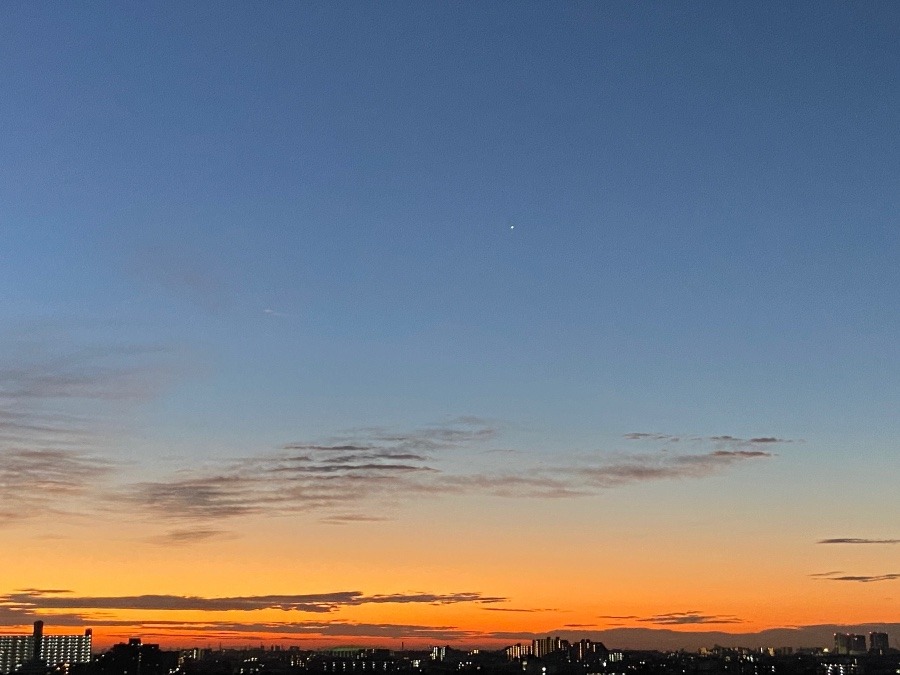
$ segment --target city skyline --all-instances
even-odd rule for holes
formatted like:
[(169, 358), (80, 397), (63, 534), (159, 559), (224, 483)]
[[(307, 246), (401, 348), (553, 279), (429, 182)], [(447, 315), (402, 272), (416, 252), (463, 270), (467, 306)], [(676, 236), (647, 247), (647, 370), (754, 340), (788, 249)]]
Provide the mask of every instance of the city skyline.
[[(570, 626), (542, 633), (485, 633), (478, 636), (463, 637), (456, 633), (413, 636), (409, 644), (404, 634), (384, 635), (374, 641), (363, 635), (362, 644), (352, 645), (324, 641), (319, 644), (302, 632), (273, 634), (258, 643), (241, 642), (246, 636), (221, 633), (216, 635), (200, 632), (189, 639), (195, 642), (173, 643), (171, 634), (156, 634), (152, 624), (134, 624), (148, 629), (150, 637), (163, 636), (162, 648), (170, 650), (225, 649), (251, 649), (276, 650), (288, 648), (318, 651), (363, 649), (411, 650), (415, 651), (440, 649), (505, 651), (509, 659), (543, 658), (554, 652), (582, 648), (574, 657), (580, 662), (591, 649), (589, 645), (608, 650), (644, 650), (664, 652), (692, 651), (704, 654), (716, 649), (738, 649), (772, 654), (777, 650), (790, 654), (793, 650), (813, 652), (822, 655), (898, 654), (887, 630), (895, 630), (900, 624), (826, 625), (789, 629), (772, 629), (755, 633), (731, 633), (710, 630), (676, 631), (663, 629), (629, 628), (592, 631)], [(43, 620), (36, 620), (28, 633), (0, 634), (0, 672), (10, 672), (30, 659), (43, 660), (49, 667), (65, 662), (89, 663), (91, 656), (119, 645), (141, 644), (146, 636), (131, 635), (120, 641), (110, 639), (99, 645), (93, 642), (93, 629), (89, 627), (74, 633), (68, 628), (50, 626), (46, 634)], [(360, 638), (357, 634), (347, 633), (346, 638)], [(441, 643), (440, 638), (447, 638), (449, 642)], [(845, 632), (852, 629), (863, 633)]]
[(162, 644), (295, 640), (318, 644), (500, 644), (552, 633), (640, 640), (874, 632), (900, 633), (900, 511), (896, 487), (900, 410), (900, 228), (898, 224), (900, 5), (879, 2), (798, 4), (440, 3), (62, 5), (11, 2), (1, 23), (0, 254), (0, 633), (24, 631), (38, 618), (54, 626), (92, 626), (97, 645), (139, 635)]

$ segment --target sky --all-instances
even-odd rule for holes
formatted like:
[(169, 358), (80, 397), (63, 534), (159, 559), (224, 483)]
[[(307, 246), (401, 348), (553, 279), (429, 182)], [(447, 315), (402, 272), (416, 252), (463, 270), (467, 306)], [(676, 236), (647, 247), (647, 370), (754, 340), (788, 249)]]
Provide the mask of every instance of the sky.
[(50, 633), (92, 629), (100, 647), (135, 635), (170, 646), (225, 644), (501, 645), (547, 634), (607, 636), (613, 646), (724, 641), (821, 644), (833, 626), (888, 626), (900, 640), (900, 502), (896, 485), (900, 413), (900, 143), (900, 5), (889, 3), (553, 2), (360, 3), (6, 3), (0, 29), (0, 601), (0, 632), (23, 632), (40, 617)]

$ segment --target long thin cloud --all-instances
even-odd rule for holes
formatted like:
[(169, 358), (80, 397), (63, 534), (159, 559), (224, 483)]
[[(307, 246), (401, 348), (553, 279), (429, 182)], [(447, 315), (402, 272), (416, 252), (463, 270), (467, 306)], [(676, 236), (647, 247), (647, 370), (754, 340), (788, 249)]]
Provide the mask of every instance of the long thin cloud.
[(734, 624), (743, 623), (743, 620), (733, 615), (708, 615), (696, 610), (680, 612), (674, 612), (639, 618), (634, 619), (638, 622), (659, 625), (686, 625), (709, 624)]
[(823, 539), (816, 542), (818, 544), (841, 544), (864, 545), (879, 545), (886, 544), (891, 545), (896, 544), (900, 544), (900, 539), (883, 539), (861, 538), (831, 538), (827, 539)]
[(229, 531), (218, 529), (197, 529), (188, 528), (172, 530), (162, 535), (151, 536), (146, 540), (150, 543), (166, 545), (167, 546), (177, 546), (186, 545), (232, 537), (233, 536)]
[(505, 612), (514, 613), (530, 613), (553, 612), (560, 611), (555, 608), (519, 608), (497, 607), (481, 607), (485, 611)]
[(173, 634), (207, 640), (246, 639), (247, 635), (275, 635), (303, 637), (394, 639), (402, 638), (438, 641), (443, 643), (485, 638), (491, 635), (479, 631), (464, 629), (450, 625), (435, 625), (347, 622), (342, 621), (264, 622), (247, 623), (216, 621), (205, 622), (151, 621), (141, 623), (117, 621), (94, 622), (95, 626), (115, 627), (121, 626), (139, 630), (145, 638), (171, 638)]
[(738, 437), (731, 435), (683, 436), (654, 432), (633, 432), (622, 435), (624, 439), (632, 441), (646, 441), (670, 443), (677, 443), (683, 441), (699, 443), (711, 442), (720, 445), (745, 446), (778, 444), (793, 443), (794, 440), (781, 438), (774, 436), (761, 436), (746, 438)]
[(507, 598), (474, 592), (444, 593), (400, 593), (367, 595), (359, 591), (341, 591), (329, 593), (309, 594), (212, 597), (153, 594), (129, 596), (80, 596), (64, 591), (23, 590), (0, 596), (0, 605), (20, 613), (44, 610), (108, 610), (199, 611), (212, 612), (239, 611), (243, 612), (276, 609), (288, 612), (329, 613), (345, 607), (373, 604), (416, 604), (439, 605), (468, 603), (489, 604), (506, 602)]
[(900, 573), (892, 573), (868, 575), (852, 574), (847, 574), (839, 572), (829, 572), (809, 575), (822, 580), (842, 582), (871, 583), (875, 582), (890, 581), (900, 579)]
[(636, 482), (686, 478), (700, 478), (716, 474), (729, 467), (748, 460), (770, 458), (774, 455), (770, 452), (758, 450), (715, 450), (715, 451), (693, 454), (674, 455), (665, 453), (633, 455), (617, 458), (611, 462), (584, 468), (581, 474), (589, 485), (600, 488), (608, 488)]

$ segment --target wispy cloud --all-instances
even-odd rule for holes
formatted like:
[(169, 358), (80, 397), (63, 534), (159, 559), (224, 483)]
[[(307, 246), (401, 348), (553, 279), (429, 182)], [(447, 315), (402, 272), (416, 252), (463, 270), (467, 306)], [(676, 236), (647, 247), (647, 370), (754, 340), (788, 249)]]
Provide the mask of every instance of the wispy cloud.
[(108, 461), (67, 450), (9, 448), (0, 450), (0, 523), (36, 517), (49, 511), (59, 514), (72, 506), (72, 499), (86, 493), (89, 487), (101, 480), (110, 470)]
[(887, 544), (891, 545), (896, 544), (900, 544), (900, 539), (883, 539), (861, 538), (830, 538), (828, 539), (823, 539), (816, 542), (818, 544), (833, 544), (874, 545)]
[(154, 536), (147, 539), (149, 543), (171, 546), (188, 545), (208, 541), (234, 537), (233, 533), (219, 529), (205, 529), (201, 528), (193, 529), (179, 529), (171, 530), (160, 535)]
[(384, 522), (392, 519), (382, 516), (359, 514), (335, 514), (330, 516), (326, 516), (320, 519), (321, 523), (335, 525), (346, 525), (356, 523), (361, 523)]
[(900, 579), (900, 573), (891, 573), (871, 575), (856, 575), (846, 574), (839, 572), (829, 572), (809, 575), (823, 580), (845, 582), (869, 583), (895, 580)]
[(632, 432), (623, 435), (626, 440), (639, 441), (647, 441), (669, 443), (674, 443), (683, 441), (699, 443), (705, 443), (710, 442), (720, 445), (746, 446), (776, 444), (793, 443), (793, 439), (786, 439), (773, 436), (763, 436), (744, 438), (731, 435), (687, 436), (682, 436), (653, 432)]
[(105, 465), (89, 457), (72, 452), (56, 450), (39, 450), (16, 449), (4, 451), (0, 465), (0, 489), (9, 495), (44, 493), (50, 495), (70, 493), (81, 490), (84, 483), (101, 475), (106, 469)]
[(696, 610), (692, 610), (684, 612), (674, 612), (634, 619), (638, 622), (659, 625), (684, 625), (707, 624), (734, 624), (743, 623), (743, 620), (733, 615), (714, 615), (704, 614)]
[[(172, 371), (166, 364), (170, 352), (158, 346), (110, 344), (79, 345), (64, 331), (45, 329), (23, 330), (12, 336), (0, 336), (0, 524), (51, 514), (57, 516), (85, 510), (88, 500), (78, 501), (108, 478), (115, 463), (99, 454), (121, 433), (117, 419), (124, 406), (148, 400), (159, 393), (172, 377)], [(30, 506), (38, 502), (42, 508)]]
[(721, 435), (719, 436), (697, 437), (693, 440), (707, 440), (722, 443), (744, 445), (758, 445), (781, 444), (794, 442), (792, 440), (780, 438), (772, 436), (756, 437), (746, 439), (729, 435)]
[[(212, 468), (190, 468), (153, 480), (117, 485), (112, 462), (97, 452), (107, 445), (101, 420), (125, 401), (143, 401), (156, 395), (172, 375), (164, 363), (169, 353), (156, 347), (119, 345), (78, 347), (62, 341), (52, 347), (35, 344), (9, 350), (0, 361), (0, 524), (39, 513), (22, 507), (33, 494), (51, 495), (57, 512), (79, 511), (91, 499), (114, 501), (118, 509), (161, 523), (164, 531), (149, 535), (148, 542), (169, 545), (187, 545), (227, 536), (226, 521), (258, 514), (270, 516), (306, 514), (332, 526), (380, 522), (390, 518), (400, 504), (431, 495), (486, 495), (522, 499), (576, 498), (637, 482), (697, 478), (713, 475), (745, 462), (772, 457), (769, 451), (732, 437), (695, 438), (689, 452), (669, 452), (678, 437), (665, 434), (628, 434), (629, 438), (663, 445), (657, 452), (579, 455), (557, 459), (552, 474), (536, 459), (529, 464), (525, 459), (500, 469), (486, 458), (496, 449), (497, 425), (480, 417), (464, 416), (407, 431), (378, 426), (353, 429), (330, 437), (287, 443), (277, 450), (227, 460)], [(768, 443), (776, 437), (759, 437)]]
[(72, 594), (75, 592), (70, 589), (48, 589), (28, 588), (23, 589), (18, 589), (17, 592), (24, 593), (49, 596), (49, 595)]
[(631, 432), (623, 435), (624, 439), (638, 441), (651, 441), (676, 442), (681, 439), (677, 436), (652, 432)]
[(431, 464), (435, 454), (453, 452), (493, 438), (496, 431), (473, 420), (442, 426), (434, 426), (408, 432), (398, 432), (380, 428), (356, 430), (321, 442), (298, 442), (286, 444), (279, 452), (236, 460), (215, 473), (198, 472), (178, 475), (167, 481), (145, 482), (129, 486), (120, 498), (165, 519), (172, 521), (207, 521), (259, 513), (316, 513), (329, 524), (372, 521), (386, 517), (368, 508), (364, 512), (353, 509), (354, 505), (374, 502), (383, 508), (401, 495), (414, 496), (434, 490), (439, 483), (432, 477), (440, 472)]
[(586, 485), (596, 488), (610, 488), (637, 482), (687, 478), (700, 478), (717, 474), (729, 467), (745, 461), (772, 457), (773, 453), (757, 450), (715, 450), (696, 454), (683, 454), (677, 455), (668, 453), (638, 454), (614, 457), (609, 460), (581, 469), (580, 476)]
[(481, 609), (485, 611), (510, 612), (511, 613), (529, 613), (552, 612), (559, 611), (558, 609), (552, 608), (519, 608), (497, 607), (482, 607)]
[(163, 348), (155, 346), (94, 345), (86, 347), (74, 347), (67, 349), (47, 347), (14, 351), (15, 365), (0, 366), (0, 402), (6, 405), (22, 404), (29, 400), (88, 399), (118, 401), (125, 399), (144, 400), (157, 394), (162, 386), (170, 379), (172, 372), (153, 358), (166, 353)]
[(691, 453), (658, 452), (596, 455), (559, 461), (551, 474), (538, 465), (517, 464), (515, 470), (480, 469), (472, 456), (482, 455), (498, 433), (475, 417), (401, 433), (381, 427), (358, 429), (321, 441), (290, 442), (276, 452), (235, 460), (216, 471), (180, 472), (168, 479), (129, 485), (117, 499), (169, 522), (187, 521), (205, 523), (249, 515), (307, 513), (316, 515), (323, 523), (337, 525), (388, 520), (391, 510), (404, 500), (437, 494), (479, 494), (510, 498), (576, 498), (638, 482), (702, 478), (715, 475), (742, 463), (774, 457), (772, 451), (750, 447), (723, 449), (713, 441)]
[(526, 473), (442, 474), (439, 481), (435, 482), (435, 491), (449, 493), (466, 493), (485, 494), (507, 498), (543, 498), (552, 499), (582, 497), (592, 492), (573, 467), (559, 467), (554, 471), (554, 475), (550, 476), (538, 468), (531, 474)]

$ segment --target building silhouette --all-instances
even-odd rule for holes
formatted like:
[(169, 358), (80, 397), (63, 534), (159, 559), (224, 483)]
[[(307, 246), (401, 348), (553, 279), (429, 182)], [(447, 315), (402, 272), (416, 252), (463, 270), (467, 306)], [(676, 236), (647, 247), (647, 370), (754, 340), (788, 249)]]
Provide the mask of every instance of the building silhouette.
[(97, 675), (167, 675), (175, 670), (178, 660), (178, 652), (169, 652), (161, 650), (159, 644), (144, 644), (140, 638), (134, 637), (126, 643), (117, 644), (96, 659), (93, 665), (93, 672)]
[(869, 648), (870, 652), (881, 655), (883, 655), (887, 653), (889, 649), (888, 633), (878, 632), (869, 632)]
[(35, 621), (31, 635), (0, 635), (0, 674), (10, 673), (21, 668), (27, 664), (42, 665), (53, 667), (65, 664), (70, 665), (91, 662), (91, 652), (92, 630), (88, 629), (81, 635), (45, 635), (43, 621)]
[(842, 633), (834, 633), (834, 652), (841, 655), (860, 654), (866, 653), (866, 639), (865, 635)]

